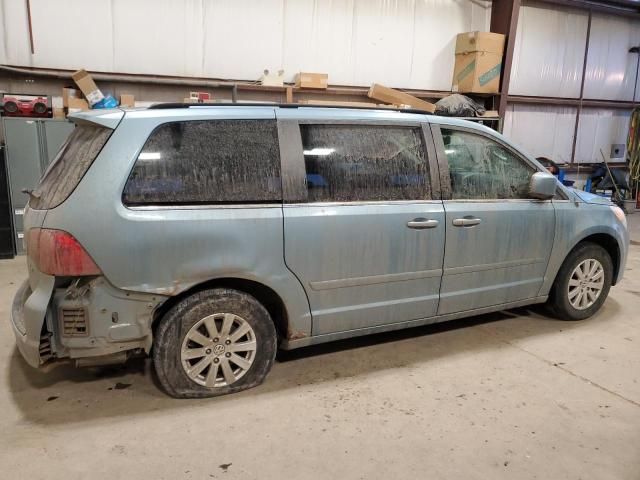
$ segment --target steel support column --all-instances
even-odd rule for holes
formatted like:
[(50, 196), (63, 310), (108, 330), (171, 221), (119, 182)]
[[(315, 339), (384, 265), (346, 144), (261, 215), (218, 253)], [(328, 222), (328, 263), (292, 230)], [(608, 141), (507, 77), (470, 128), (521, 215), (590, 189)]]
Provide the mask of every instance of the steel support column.
[(501, 78), (501, 85), (498, 103), (498, 109), (500, 117), (503, 118), (506, 110), (513, 55), (515, 44), (517, 26), (521, 0), (493, 0), (491, 12), (490, 31), (502, 34), (506, 36)]

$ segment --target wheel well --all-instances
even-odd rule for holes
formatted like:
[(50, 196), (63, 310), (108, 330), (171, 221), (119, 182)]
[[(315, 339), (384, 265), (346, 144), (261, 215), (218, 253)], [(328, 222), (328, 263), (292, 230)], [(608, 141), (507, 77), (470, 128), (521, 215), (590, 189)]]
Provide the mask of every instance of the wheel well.
[(287, 338), (289, 321), (284, 303), (278, 294), (272, 289), (258, 282), (237, 278), (219, 278), (199, 284), (175, 296), (171, 297), (163, 303), (155, 310), (152, 327), (154, 331), (157, 325), (166, 312), (183, 299), (199, 291), (219, 287), (229, 288), (241, 291), (250, 295), (257, 299), (268, 311), (274, 323), (279, 336), (282, 338)]
[(616, 285), (616, 280), (618, 276), (620, 265), (620, 251), (619, 246), (615, 238), (610, 235), (600, 233), (602, 234), (593, 234), (581, 240), (576, 246), (585, 243), (593, 243), (599, 245), (607, 251), (611, 257), (614, 268), (612, 285)]

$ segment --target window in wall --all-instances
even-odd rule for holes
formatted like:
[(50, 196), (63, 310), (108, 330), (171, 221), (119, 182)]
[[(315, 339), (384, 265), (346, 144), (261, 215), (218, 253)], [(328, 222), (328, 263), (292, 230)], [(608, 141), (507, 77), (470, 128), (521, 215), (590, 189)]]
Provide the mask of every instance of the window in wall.
[(417, 127), (387, 126), (378, 125), (301, 125), (301, 131), (306, 171), (309, 202), (336, 201), (383, 201), (428, 199), (430, 195), (426, 156), (421, 129)]
[(265, 203), (281, 201), (280, 161), (276, 122), (272, 120), (208, 120), (165, 123), (152, 133), (140, 153), (123, 192), (123, 202), (130, 205), (153, 204), (209, 204), (232, 203)]
[(530, 198), (529, 193), (530, 178), (536, 170), (500, 144), (483, 136), (458, 130), (441, 128), (444, 143), (445, 153), (448, 161), (452, 187), (452, 199), (523, 199)]

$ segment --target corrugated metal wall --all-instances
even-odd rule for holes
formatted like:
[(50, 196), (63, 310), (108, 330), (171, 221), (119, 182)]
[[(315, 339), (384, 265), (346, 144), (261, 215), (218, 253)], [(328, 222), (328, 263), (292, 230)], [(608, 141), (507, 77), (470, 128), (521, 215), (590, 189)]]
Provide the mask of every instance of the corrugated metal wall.
[(630, 47), (640, 45), (640, 22), (622, 17), (593, 14), (585, 80), (585, 87), (584, 94), (585, 98), (592, 98), (612, 100), (633, 100), (634, 90), (634, 83), (636, 79), (637, 54), (628, 53)]
[(611, 144), (626, 144), (630, 115), (630, 111), (586, 108), (581, 112), (577, 138), (575, 160), (579, 163), (593, 163), (602, 161), (600, 150), (602, 150), (608, 161), (619, 162), (625, 158), (615, 158), (615, 155), (611, 155)]
[(94, 71), (156, 74), (256, 80), (266, 67), (272, 70), (285, 69), (287, 81), (299, 70), (329, 72), (331, 84), (367, 85), (375, 81), (398, 87), (441, 90), (450, 90), (453, 67), (455, 34), (475, 30), (489, 30), (490, 2), (481, 0), (355, 0), (333, 1), (311, 0), (110, 0), (66, 0), (63, 4), (46, 0), (31, 0), (35, 50), (34, 56), (29, 50), (25, 1), (1, 0), (6, 42), (0, 50), (0, 63), (27, 66), (74, 69), (82, 67)]
[(561, 163), (568, 163), (571, 159), (575, 123), (576, 107), (558, 107), (521, 104), (513, 104), (508, 106), (505, 116), (503, 132), (506, 136), (512, 139), (535, 157), (545, 156)]
[[(588, 12), (557, 7), (541, 3), (527, 3), (522, 6), (520, 11), (509, 94), (517, 95), (579, 98), (587, 36)], [(603, 100), (633, 100), (638, 56), (628, 52), (629, 48), (640, 44), (640, 21), (593, 12), (588, 50), (583, 98)], [(546, 156), (560, 162), (570, 161), (577, 108), (544, 106), (510, 105), (505, 119), (504, 133), (527, 148), (537, 156)], [(602, 109), (583, 109), (580, 115), (575, 157), (577, 163), (601, 162), (600, 148), (608, 159), (615, 162), (624, 160), (610, 156), (612, 144), (625, 144), (630, 111)], [(635, 100), (640, 99), (640, 83), (639, 81)]]
[(518, 23), (509, 92), (515, 95), (566, 97), (579, 97), (587, 31), (588, 12), (578, 10), (569, 10), (544, 4), (535, 4), (521, 6)]

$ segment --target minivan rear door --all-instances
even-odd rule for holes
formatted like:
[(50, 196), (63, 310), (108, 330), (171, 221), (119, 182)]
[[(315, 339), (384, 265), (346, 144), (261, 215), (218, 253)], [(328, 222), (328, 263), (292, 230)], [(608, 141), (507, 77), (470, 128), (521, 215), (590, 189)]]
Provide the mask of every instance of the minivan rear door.
[[(394, 114), (381, 114), (381, 118), (371, 119), (354, 110), (345, 118), (345, 111), (326, 110), (302, 109), (278, 110), (279, 135), (281, 148), (284, 204), (285, 260), (288, 267), (299, 279), (307, 293), (313, 319), (313, 335), (322, 335), (428, 318), (437, 313), (444, 249), (444, 213), (431, 134), (416, 115), (415, 121), (392, 120)], [(319, 114), (317, 121), (308, 119)]]

